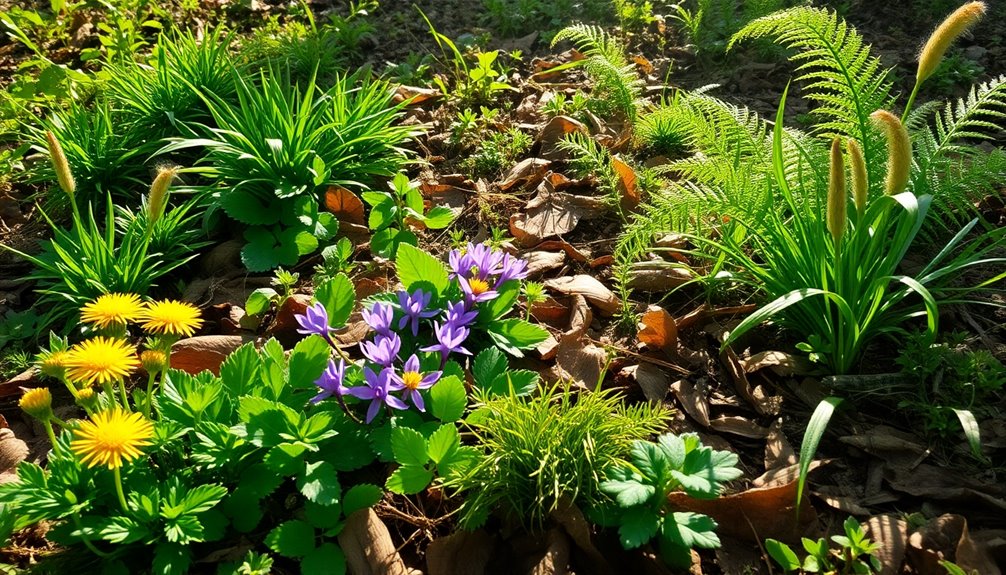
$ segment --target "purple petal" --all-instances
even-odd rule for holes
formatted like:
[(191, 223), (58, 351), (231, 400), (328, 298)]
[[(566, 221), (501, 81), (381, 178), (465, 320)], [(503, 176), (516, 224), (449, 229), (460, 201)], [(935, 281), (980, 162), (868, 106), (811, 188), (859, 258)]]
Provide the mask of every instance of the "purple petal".
[(388, 395), (385, 399), (385, 402), (391, 407), (395, 409), (402, 410), (408, 410), (408, 405), (397, 397)]
[(418, 372), (420, 367), (420, 363), (418, 358), (416, 354), (412, 354), (405, 363), (403, 370), (407, 372)]
[(418, 391), (413, 390), (410, 394), (413, 403), (420, 412), (425, 412), (425, 406), (424, 401), (421, 395)]
[(381, 407), (382, 403), (380, 400), (374, 399), (371, 403), (368, 409), (365, 422), (367, 424), (371, 423), (378, 413)]
[(319, 402), (332, 396), (334, 394), (329, 391), (322, 391), (322, 392), (313, 397), (309, 401), (310, 403), (315, 404), (319, 403)]
[(430, 387), (440, 379), (442, 372), (440, 371), (435, 371), (427, 374), (423, 377), (420, 383), (419, 387), (425, 389)]
[(373, 400), (376, 396), (376, 390), (370, 387), (360, 386), (358, 387), (346, 388), (346, 393), (362, 400)]

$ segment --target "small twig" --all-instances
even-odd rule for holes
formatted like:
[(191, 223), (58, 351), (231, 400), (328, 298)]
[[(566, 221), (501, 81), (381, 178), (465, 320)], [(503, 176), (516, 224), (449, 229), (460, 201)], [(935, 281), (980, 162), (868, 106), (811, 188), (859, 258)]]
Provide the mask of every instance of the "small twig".
[(650, 363), (670, 369), (674, 370), (684, 375), (688, 375), (692, 373), (691, 371), (672, 363), (647, 356), (613, 344), (607, 344), (591, 338), (586, 338), (591, 342), (599, 345), (603, 347), (607, 347), (637, 359), (644, 362)]

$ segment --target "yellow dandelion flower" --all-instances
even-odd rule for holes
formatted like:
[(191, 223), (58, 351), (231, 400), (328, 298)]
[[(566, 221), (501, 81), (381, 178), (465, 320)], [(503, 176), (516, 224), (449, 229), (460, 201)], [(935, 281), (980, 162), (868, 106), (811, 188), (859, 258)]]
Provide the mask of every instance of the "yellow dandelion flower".
[(170, 300), (149, 303), (141, 320), (143, 328), (147, 331), (163, 335), (186, 336), (192, 336), (202, 323), (199, 309), (191, 304)]
[(99, 297), (94, 301), (87, 304), (82, 308), (81, 319), (85, 322), (94, 324), (103, 329), (118, 326), (124, 326), (129, 322), (138, 320), (144, 312), (144, 308), (138, 296), (134, 294), (110, 293)]
[(48, 421), (53, 416), (52, 407), (52, 397), (50, 391), (46, 388), (33, 388), (35, 389), (26, 390), (19, 402), (19, 407), (31, 416), (42, 421)]
[(70, 449), (81, 458), (81, 462), (90, 467), (101, 465), (111, 470), (116, 470), (121, 467), (124, 461), (131, 461), (142, 455), (140, 448), (150, 445), (153, 434), (153, 423), (138, 413), (129, 413), (117, 408), (95, 414), (90, 421), (84, 421), (74, 432), (74, 438), (71, 442)]
[(68, 376), (74, 383), (84, 383), (90, 385), (97, 383), (102, 385), (118, 380), (127, 376), (139, 366), (135, 347), (121, 340), (99, 336), (76, 345), (70, 349), (66, 363)]
[(65, 373), (66, 367), (66, 361), (69, 355), (67, 351), (56, 351), (47, 354), (38, 361), (38, 369), (45, 375), (55, 378), (62, 378)]

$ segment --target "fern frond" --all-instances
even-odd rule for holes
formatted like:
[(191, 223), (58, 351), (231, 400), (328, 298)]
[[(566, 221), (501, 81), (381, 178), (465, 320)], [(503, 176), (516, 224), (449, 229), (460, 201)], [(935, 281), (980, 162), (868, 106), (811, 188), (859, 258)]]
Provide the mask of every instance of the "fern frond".
[[(821, 120), (815, 127), (816, 132), (829, 138), (837, 136), (853, 138), (860, 142), (869, 165), (877, 172), (883, 164), (875, 160), (884, 156), (878, 133), (871, 126), (869, 115), (875, 110), (892, 106), (891, 83), (888, 79), (889, 70), (882, 67), (881, 61), (870, 53), (870, 47), (856, 30), (831, 11), (823, 8), (797, 7), (774, 13), (750, 22), (731, 39), (727, 49), (744, 40), (768, 36), (776, 38), (781, 43), (798, 51), (789, 58), (798, 64), (798, 81), (804, 83), (804, 97), (816, 102), (819, 106), (811, 112)], [(877, 181), (881, 174), (874, 172), (869, 180)]]
[(553, 39), (552, 46), (564, 40), (570, 40), (587, 58), (581, 61), (594, 84), (593, 99), (599, 106), (599, 111), (603, 116), (616, 115), (622, 116), (630, 127), (635, 123), (639, 108), (645, 104), (642, 98), (643, 83), (636, 73), (635, 69), (625, 56), (625, 47), (615, 38), (607, 33), (600, 27), (581, 24), (575, 24), (561, 30)]
[(1003, 130), (1006, 125), (1006, 74), (992, 80), (972, 87), (968, 95), (953, 102), (948, 102), (942, 112), (935, 115), (934, 135), (938, 145), (933, 151), (937, 155), (952, 153), (966, 153), (966, 148), (955, 144), (961, 140), (984, 141), (990, 139), (991, 133)]

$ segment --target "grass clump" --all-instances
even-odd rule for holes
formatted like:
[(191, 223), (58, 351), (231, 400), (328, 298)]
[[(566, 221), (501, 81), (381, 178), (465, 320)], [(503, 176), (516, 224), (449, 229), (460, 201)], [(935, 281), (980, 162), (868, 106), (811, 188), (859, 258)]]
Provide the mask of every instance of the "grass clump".
[(461, 523), (468, 527), (479, 526), (495, 510), (539, 527), (561, 500), (567, 499), (582, 507), (589, 507), (603, 498), (598, 486), (611, 470), (627, 464), (627, 457), (634, 441), (645, 439), (663, 429), (668, 413), (651, 404), (625, 405), (620, 396), (609, 391), (574, 393), (569, 388), (555, 384), (530, 399), (509, 395), (479, 399), (480, 404), (465, 422), (476, 438), (481, 454), (464, 473), (448, 482), (448, 486), (469, 495), (462, 508)]

